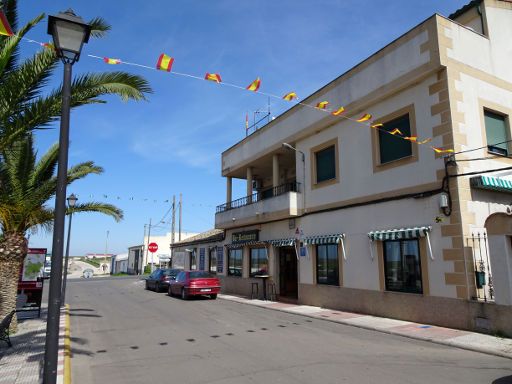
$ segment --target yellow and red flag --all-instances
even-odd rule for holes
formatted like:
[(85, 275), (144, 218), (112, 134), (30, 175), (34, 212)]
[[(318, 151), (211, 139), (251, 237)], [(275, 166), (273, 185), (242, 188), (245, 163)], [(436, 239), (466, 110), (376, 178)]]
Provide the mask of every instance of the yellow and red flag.
[(318, 109), (325, 110), (327, 106), (330, 103), (327, 101), (324, 101), (317, 103), (316, 108)]
[(452, 153), (455, 151), (452, 149), (444, 149), (431, 146), (432, 149), (437, 153)]
[(412, 142), (417, 142), (417, 136), (413, 136), (409, 137), (404, 137), (404, 139)]
[(417, 142), (417, 144), (425, 144), (433, 140), (431, 139), (433, 138), (427, 138), (427, 139)]
[(117, 64), (121, 64), (121, 60), (117, 59), (110, 58), (106, 57), (104, 57), (103, 60), (106, 64), (117, 65)]
[(372, 124), (371, 127), (372, 128), (378, 129), (384, 126), (383, 125), (382, 123), (375, 123), (377, 124)]
[(13, 34), (13, 32), (5, 15), (1, 9), (0, 12), (0, 35), (12, 36)]
[(291, 101), (297, 98), (297, 94), (295, 92), (292, 92), (285, 94), (283, 97), (284, 100)]
[(174, 60), (175, 59), (163, 53), (159, 56), (156, 67), (156, 69), (169, 72), (171, 71)]
[(346, 109), (342, 106), (337, 109), (337, 110), (332, 112), (331, 114), (335, 116), (338, 116), (342, 114), (345, 110)]
[(369, 120), (373, 117), (372, 116), (371, 114), (364, 114), (364, 115), (360, 117), (360, 118), (355, 121), (359, 122), (364, 122)]
[(396, 128), (389, 132), (391, 135), (395, 135), (398, 134), (403, 136), (403, 133), (397, 128)]
[(219, 83), (223, 82), (222, 81), (220, 74), (216, 74), (206, 73), (205, 78), (205, 80), (212, 81)]
[(250, 91), (257, 92), (261, 84), (261, 81), (259, 77), (257, 79), (253, 81), (250, 85), (245, 88)]

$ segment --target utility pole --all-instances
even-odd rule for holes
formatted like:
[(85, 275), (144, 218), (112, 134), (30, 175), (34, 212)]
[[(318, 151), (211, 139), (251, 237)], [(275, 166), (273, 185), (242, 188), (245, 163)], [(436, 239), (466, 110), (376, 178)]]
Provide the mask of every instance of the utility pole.
[(173, 250), (172, 245), (174, 244), (175, 240), (175, 215), (176, 211), (175, 202), (175, 195), (173, 195), (172, 207), (172, 211), (171, 230), (171, 249), (170, 253), (171, 257), (171, 266), (173, 262)]
[[(145, 248), (146, 232), (147, 224), (144, 224), (143, 244), (142, 246), (140, 258), (140, 275), (143, 275), (144, 271), (144, 264), (145, 258), (144, 254), (146, 247)], [(137, 267), (139, 267), (138, 262), (137, 263)]]
[(182, 229), (182, 193), (180, 193), (179, 210), (179, 241), (181, 241), (181, 236), (182, 232), (181, 227)]
[(106, 261), (108, 249), (108, 242), (109, 234), (109, 230), (107, 230), (106, 233), (106, 239), (105, 252), (104, 257), (103, 272), (105, 275), (106, 271)]
[[(147, 261), (148, 251), (148, 246), (150, 241), (151, 229), (151, 222), (152, 222), (151, 218), (150, 218), (148, 230), (148, 235), (147, 244), (145, 244), (146, 254), (146, 259)], [(153, 254), (152, 252), (151, 267), (151, 272), (153, 272)]]

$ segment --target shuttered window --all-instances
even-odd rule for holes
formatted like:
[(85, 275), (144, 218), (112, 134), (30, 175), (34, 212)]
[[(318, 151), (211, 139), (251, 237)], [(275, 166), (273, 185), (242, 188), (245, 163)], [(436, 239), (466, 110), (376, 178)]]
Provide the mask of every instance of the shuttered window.
[(397, 129), (401, 132), (402, 136), (409, 137), (411, 136), (411, 132), (410, 117), (408, 113), (404, 115), (385, 123), (380, 129), (378, 134), (379, 136), (380, 164), (384, 164), (393, 161), (407, 157), (412, 156), (412, 147), (410, 142), (401, 138), (398, 133), (394, 135), (387, 133)]
[(316, 182), (319, 183), (336, 178), (336, 165), (335, 146), (333, 145), (315, 153), (316, 167)]
[(505, 116), (494, 113), (486, 110), (484, 111), (485, 125), (487, 141), (488, 151), (499, 155), (508, 156), (509, 151), (508, 149), (509, 145), (505, 142), (508, 140), (508, 136), (506, 120)]

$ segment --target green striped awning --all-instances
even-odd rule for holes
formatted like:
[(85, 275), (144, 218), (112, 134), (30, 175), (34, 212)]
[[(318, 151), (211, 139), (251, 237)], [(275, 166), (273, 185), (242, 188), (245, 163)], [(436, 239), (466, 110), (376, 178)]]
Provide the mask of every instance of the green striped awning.
[(229, 249), (243, 248), (245, 246), (266, 246), (267, 244), (266, 242), (262, 241), (250, 241), (246, 242), (236, 243), (228, 244), (224, 245)]
[(293, 246), (295, 243), (295, 238), (287, 238), (285, 239), (281, 239), (269, 240), (268, 242), (273, 246), (278, 247)]
[(345, 235), (343, 234), (332, 234), (328, 235), (320, 235), (305, 237), (303, 241), (305, 245), (311, 245), (332, 244), (338, 244)]
[(473, 177), (469, 180), (472, 187), (477, 188), (497, 191), (504, 192), (512, 192), (512, 181), (498, 177), (488, 176), (480, 175), (482, 176)]
[(373, 241), (378, 240), (395, 240), (416, 238), (421, 237), (425, 237), (431, 230), (431, 226), (423, 226), (419, 227), (405, 228), (376, 231), (372, 231), (368, 233), (368, 237)]

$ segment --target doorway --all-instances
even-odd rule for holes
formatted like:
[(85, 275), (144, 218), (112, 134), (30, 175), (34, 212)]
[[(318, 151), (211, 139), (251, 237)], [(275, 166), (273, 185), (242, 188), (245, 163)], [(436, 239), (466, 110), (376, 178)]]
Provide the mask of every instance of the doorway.
[(297, 266), (297, 261), (296, 252), (294, 247), (279, 247), (279, 296), (296, 299), (298, 298), (298, 289)]

